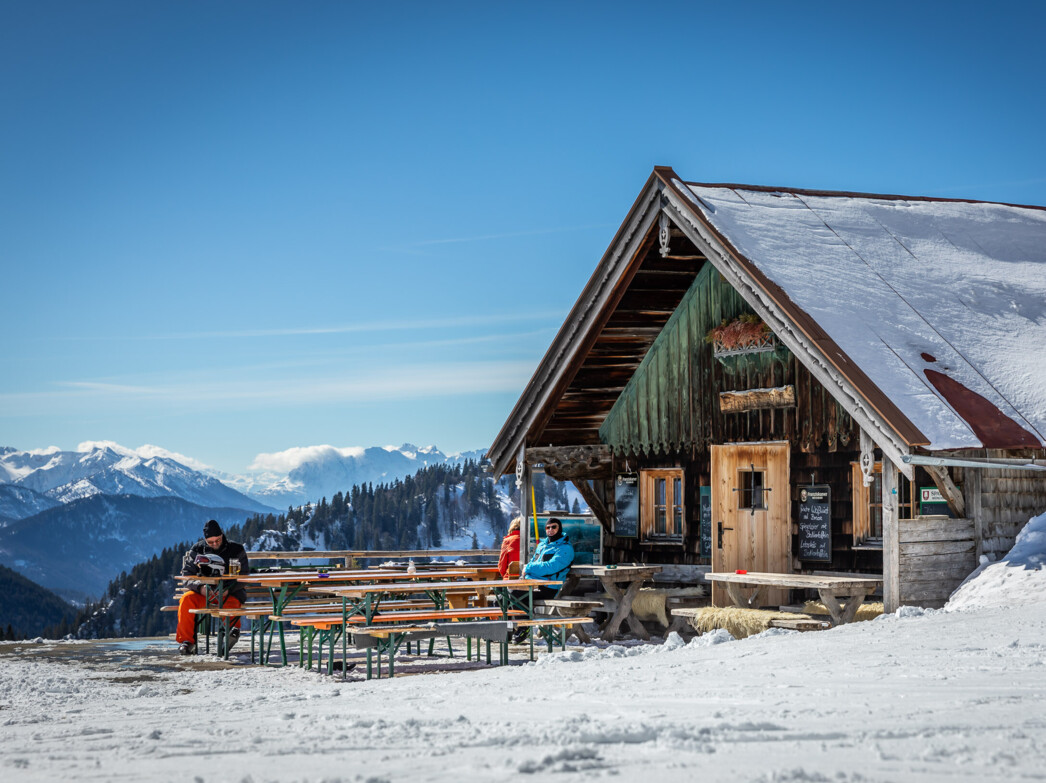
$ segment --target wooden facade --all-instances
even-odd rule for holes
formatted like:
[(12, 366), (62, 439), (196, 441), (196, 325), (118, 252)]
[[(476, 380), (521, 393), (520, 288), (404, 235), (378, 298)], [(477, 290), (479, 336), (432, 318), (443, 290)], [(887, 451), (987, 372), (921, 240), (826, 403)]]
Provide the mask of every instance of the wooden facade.
[[(789, 443), (788, 521), (796, 518), (799, 486), (813, 481), (832, 484), (833, 561), (818, 564), (822, 570), (882, 569), (881, 560), (865, 554), (856, 557), (852, 549), (851, 463), (859, 457), (856, 423), (787, 348), (778, 347), (772, 351), (716, 358), (706, 335), (717, 325), (752, 313), (751, 308), (709, 263), (703, 267), (608, 414), (600, 431), (600, 440), (612, 448), (616, 472), (674, 467), (683, 468), (687, 519), (682, 541), (670, 542), (606, 535), (608, 563), (635, 561), (711, 565), (711, 557), (701, 557), (698, 515), (700, 488), (711, 486), (710, 447), (720, 444), (777, 441)], [(720, 405), (720, 394), (786, 387), (795, 390), (793, 406), (729, 412)], [(609, 484), (601, 488), (608, 510), (613, 517), (613, 495)], [(802, 565), (796, 561), (791, 564), (798, 571)]]
[[(888, 611), (905, 602), (939, 607), (984, 554), (994, 558), (1008, 551), (1023, 523), (1046, 508), (1046, 471), (925, 464), (908, 460), (925, 454), (926, 439), (891, 399), (781, 290), (704, 223), (688, 203), (673, 172), (658, 169), (647, 184), (490, 451), (496, 471), (505, 472), (520, 453), (553, 477), (574, 481), (605, 528), (603, 561), (760, 568), (796, 572), (854, 572), (882, 575)], [(713, 515), (730, 517), (752, 492), (776, 492), (773, 505), (751, 505), (740, 542), (724, 541), (717, 527), (736, 528), (713, 516), (712, 547), (747, 551), (750, 563), (709, 556), (707, 526), (703, 544), (700, 515), (702, 498), (711, 494)], [(812, 486), (828, 487), (828, 541), (815, 558), (801, 556), (800, 497)], [(775, 465), (750, 463), (750, 483), (742, 465), (725, 462), (726, 446), (784, 444), (785, 487)], [(618, 527), (614, 482), (625, 474), (639, 477), (641, 524)], [(946, 456), (1046, 463), (1046, 449), (980, 449)], [(917, 490), (939, 488), (950, 515), (920, 518)], [(734, 324), (759, 338), (733, 345), (724, 336)], [(681, 485), (681, 498), (649, 497), (675, 482)]]

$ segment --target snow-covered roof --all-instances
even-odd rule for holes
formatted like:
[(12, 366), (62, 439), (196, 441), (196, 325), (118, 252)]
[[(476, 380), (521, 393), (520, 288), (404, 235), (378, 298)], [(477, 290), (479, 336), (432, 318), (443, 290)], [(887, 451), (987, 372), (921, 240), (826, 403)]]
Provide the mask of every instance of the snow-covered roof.
[(691, 207), (724, 242), (784, 292), (909, 420), (922, 433), (930, 450), (976, 447), (1042, 447), (1046, 438), (1046, 209), (980, 202), (802, 191), (734, 185), (705, 185), (672, 181)]

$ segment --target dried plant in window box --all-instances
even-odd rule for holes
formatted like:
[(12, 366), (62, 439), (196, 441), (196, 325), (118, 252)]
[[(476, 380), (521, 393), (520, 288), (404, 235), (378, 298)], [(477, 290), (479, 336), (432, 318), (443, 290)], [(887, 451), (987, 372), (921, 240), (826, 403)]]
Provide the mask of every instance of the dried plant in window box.
[(777, 346), (775, 338), (768, 326), (755, 314), (743, 314), (732, 321), (723, 323), (708, 332), (705, 339), (712, 344), (715, 358), (748, 354), (771, 352), (775, 350)]

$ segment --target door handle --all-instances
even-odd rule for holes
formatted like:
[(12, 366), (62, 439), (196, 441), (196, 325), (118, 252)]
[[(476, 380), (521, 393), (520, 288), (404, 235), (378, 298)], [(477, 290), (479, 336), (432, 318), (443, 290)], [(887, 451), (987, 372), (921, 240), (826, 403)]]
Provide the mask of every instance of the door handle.
[(723, 530), (733, 530), (733, 527), (724, 527), (723, 522), (718, 520), (717, 525), (717, 549), (723, 549)]

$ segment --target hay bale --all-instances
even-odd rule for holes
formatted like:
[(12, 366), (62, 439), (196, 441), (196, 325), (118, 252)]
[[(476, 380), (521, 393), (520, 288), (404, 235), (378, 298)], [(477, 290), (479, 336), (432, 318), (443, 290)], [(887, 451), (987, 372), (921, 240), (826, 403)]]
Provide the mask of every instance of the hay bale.
[[(883, 614), (885, 605), (881, 602), (872, 602), (863, 604), (859, 607), (853, 622), (870, 621)], [(820, 615), (827, 616), (830, 614), (827, 608), (823, 603), (816, 601), (805, 601), (803, 608), (803, 613), (810, 615)]]
[(656, 621), (666, 628), (671, 622), (667, 606), (668, 598), (676, 596), (699, 597), (706, 595), (706, 590), (701, 587), (692, 587), (688, 588), (641, 588), (634, 600), (632, 606), (632, 612), (641, 621)]
[(802, 616), (791, 613), (767, 610), (748, 609), (736, 607), (707, 607), (697, 610), (689, 619), (690, 625), (701, 635), (717, 629), (725, 629), (738, 640), (762, 632), (768, 629), (772, 620), (794, 619)]

